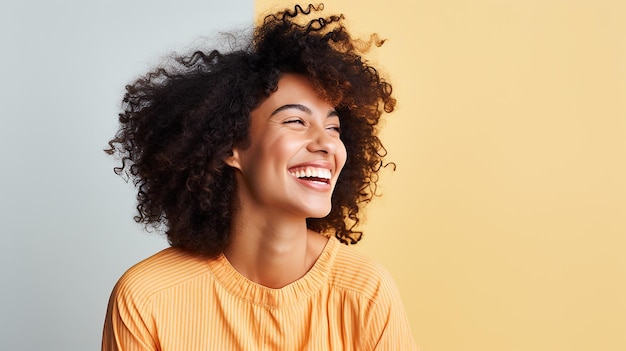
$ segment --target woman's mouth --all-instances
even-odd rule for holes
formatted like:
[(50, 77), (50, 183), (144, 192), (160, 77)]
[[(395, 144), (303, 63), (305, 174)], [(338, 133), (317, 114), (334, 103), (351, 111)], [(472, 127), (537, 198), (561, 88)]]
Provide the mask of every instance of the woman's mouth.
[(331, 175), (331, 171), (325, 168), (311, 167), (297, 167), (289, 170), (289, 173), (296, 178), (306, 181), (317, 182), (319, 183), (330, 184)]

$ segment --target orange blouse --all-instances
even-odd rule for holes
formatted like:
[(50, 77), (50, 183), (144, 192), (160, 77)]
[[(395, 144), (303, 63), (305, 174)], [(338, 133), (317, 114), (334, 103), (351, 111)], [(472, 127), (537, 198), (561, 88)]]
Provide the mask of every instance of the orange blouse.
[(109, 303), (103, 334), (102, 351), (123, 350), (127, 351), (152, 350), (172, 351), (221, 350), (417, 350), (402, 303), (392, 278), (382, 267), (332, 238), (310, 271), (302, 278), (280, 289), (271, 289), (252, 282), (235, 270), (223, 255), (213, 260), (204, 259), (174, 248), (168, 248), (130, 268), (121, 278), (114, 289)]

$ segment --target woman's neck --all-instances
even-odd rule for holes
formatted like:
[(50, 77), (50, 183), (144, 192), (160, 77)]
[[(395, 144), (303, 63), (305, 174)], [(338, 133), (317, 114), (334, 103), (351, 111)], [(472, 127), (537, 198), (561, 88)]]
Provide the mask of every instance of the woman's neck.
[[(244, 215), (240, 213), (234, 216), (230, 243), (224, 253), (233, 267), (251, 281), (270, 288), (281, 288), (295, 281), (305, 275), (315, 263), (325, 246), (328, 239), (318, 233), (308, 230), (304, 219), (296, 220), (282, 220), (257, 214)], [(271, 222), (265, 218), (272, 218)]]

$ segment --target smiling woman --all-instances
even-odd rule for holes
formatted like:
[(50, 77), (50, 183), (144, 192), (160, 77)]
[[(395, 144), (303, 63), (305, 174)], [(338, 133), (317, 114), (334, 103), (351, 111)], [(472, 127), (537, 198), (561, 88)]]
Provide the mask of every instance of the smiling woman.
[[(346, 149), (340, 138), (339, 129), (339, 117), (334, 107), (319, 97), (312, 85), (305, 76), (286, 73), (279, 81), (276, 90), (251, 113), (251, 123), (249, 133), (250, 144), (243, 147), (233, 147), (233, 155), (227, 159), (226, 163), (236, 169), (237, 193), (240, 206), (237, 215), (244, 219), (248, 219), (267, 211), (278, 211), (277, 216), (286, 217), (285, 213), (292, 217), (296, 227), (301, 227), (301, 218), (324, 218), (331, 210), (331, 196), (341, 170), (346, 162)], [(264, 217), (273, 218), (273, 214)]]
[(416, 349), (403, 307), (393, 280), (382, 267), (341, 244), (358, 243), (362, 234), (354, 230), (361, 206), (372, 198), (384, 151), (375, 130), (382, 113), (394, 110), (390, 85), (359, 55), (371, 46), (352, 40), (342, 24), (343, 16), (307, 19), (310, 14), (323, 9), (309, 5), (271, 15), (255, 30), (251, 43), (229, 53), (199, 51), (176, 59), (174, 67), (160, 67), (128, 86), (118, 132), (107, 151), (120, 156), (122, 164), (115, 172), (128, 175), (138, 187), (138, 222), (164, 229), (172, 247), (160, 252), (129, 269), (113, 290), (104, 327), (103, 350), (302, 350), (405, 350)]

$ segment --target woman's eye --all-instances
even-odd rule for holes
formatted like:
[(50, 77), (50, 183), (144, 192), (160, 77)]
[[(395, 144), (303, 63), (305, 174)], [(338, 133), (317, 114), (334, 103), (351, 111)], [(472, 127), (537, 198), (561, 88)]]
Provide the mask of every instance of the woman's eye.
[(341, 127), (337, 126), (330, 126), (326, 128), (329, 130), (331, 130), (339, 134), (341, 134)]
[(284, 122), (286, 124), (298, 124), (305, 125), (304, 121), (301, 119), (291, 119)]

